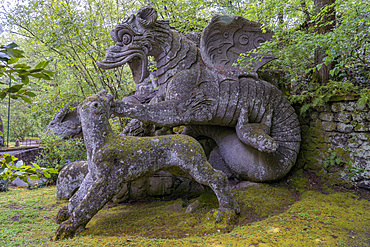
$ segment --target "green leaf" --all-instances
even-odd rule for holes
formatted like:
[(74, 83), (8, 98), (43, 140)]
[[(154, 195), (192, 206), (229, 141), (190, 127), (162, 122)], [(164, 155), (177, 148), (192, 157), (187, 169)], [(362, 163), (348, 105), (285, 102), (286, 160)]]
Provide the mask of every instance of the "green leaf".
[(7, 95), (4, 91), (0, 91), (0, 100), (3, 100), (6, 96)]
[(30, 163), (35, 167), (33, 168), (40, 169), (41, 169), (40, 166), (35, 163)]
[(0, 52), (0, 53), (0, 61), (8, 61), (10, 59), (12, 58), (7, 54), (2, 52)]
[(22, 96), (20, 95), (19, 97), (24, 101), (29, 104), (32, 104), (32, 102), (28, 97)]
[(36, 95), (36, 94), (30, 91), (26, 91), (25, 93), (24, 91), (24, 94), (30, 97), (35, 97)]
[(15, 85), (14, 85), (7, 89), (7, 92), (11, 93), (15, 93), (19, 91), (23, 86), (23, 84), (17, 84)]
[(15, 43), (13, 42), (3, 47), (6, 49), (12, 49), (16, 47), (17, 47), (19, 46)]
[(43, 174), (46, 178), (50, 178), (51, 176), (49, 173), (45, 172)]
[(26, 84), (26, 86), (29, 82), (29, 77), (26, 75), (20, 75), (20, 76), (22, 83)]
[(30, 67), (26, 64), (17, 64), (12, 67), (17, 68), (27, 68), (28, 66), (28, 68)]
[(32, 73), (36, 73), (40, 72), (44, 70), (43, 68), (35, 68), (37, 69), (33, 69), (28, 72)]
[(21, 160), (20, 160), (16, 163), (15, 167), (16, 165), (16, 168), (19, 168), (23, 166), (24, 164), (25, 163)]

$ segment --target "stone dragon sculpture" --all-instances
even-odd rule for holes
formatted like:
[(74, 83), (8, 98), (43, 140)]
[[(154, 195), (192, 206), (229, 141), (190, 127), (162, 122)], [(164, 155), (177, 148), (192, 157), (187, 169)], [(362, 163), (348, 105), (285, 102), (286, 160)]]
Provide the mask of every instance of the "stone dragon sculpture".
[(58, 214), (57, 222), (63, 221), (53, 238), (56, 240), (73, 237), (76, 231), (83, 229), (93, 216), (122, 189), (125, 183), (137, 180), (165, 169), (183, 175), (187, 174), (199, 183), (209, 186), (217, 196), (219, 204), (216, 221), (221, 221), (223, 217), (232, 221), (236, 220), (240, 210), (238, 205), (234, 198), (226, 175), (221, 171), (213, 169), (207, 161), (206, 156), (200, 144), (192, 137), (185, 135), (170, 135), (155, 137), (137, 137), (117, 135), (112, 131), (109, 121), (113, 96), (103, 91), (95, 95), (90, 96), (80, 105), (78, 110), (84, 135), (85, 144), (87, 149), (88, 172), (77, 192), (70, 198), (68, 206), (68, 213), (63, 207)]
[(256, 72), (258, 68), (275, 57), (267, 55), (245, 69), (234, 65), (241, 53), (252, 50), (262, 42), (272, 37), (272, 32), (263, 33), (259, 24), (240, 17), (221, 15), (214, 16), (201, 34), (200, 47), (170, 26), (167, 21), (157, 19), (157, 11), (151, 7), (142, 7), (136, 14), (131, 16), (111, 31), (111, 37), (115, 43), (109, 50), (102, 62), (98, 62), (99, 68), (110, 69), (129, 63), (135, 83), (141, 83), (148, 75), (148, 56), (154, 57), (157, 69), (156, 74), (159, 87), (156, 97), (148, 104), (136, 104), (125, 101), (115, 101), (112, 110), (116, 115), (130, 117), (146, 123), (167, 127), (186, 125), (185, 133), (195, 136), (205, 136), (213, 139), (218, 146), (217, 152), (225, 162), (225, 167), (239, 179), (259, 182), (276, 180), (287, 174), (296, 161), (301, 141), (299, 121), (294, 109), (281, 91), (271, 84), (258, 78)]

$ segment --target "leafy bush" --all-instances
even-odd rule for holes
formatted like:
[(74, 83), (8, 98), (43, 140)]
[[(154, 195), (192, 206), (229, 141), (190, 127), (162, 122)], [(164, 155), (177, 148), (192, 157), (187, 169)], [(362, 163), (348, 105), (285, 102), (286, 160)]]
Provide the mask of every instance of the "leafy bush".
[(55, 174), (58, 172), (52, 168), (45, 168), (41, 167), (34, 163), (31, 162), (32, 166), (25, 165), (23, 161), (16, 161), (19, 159), (9, 154), (4, 154), (2, 159), (0, 161), (0, 191), (7, 191), (9, 182), (15, 180), (13, 179), (19, 178), (24, 182), (28, 183), (28, 179), (39, 179), (44, 177), (47, 178), (51, 178), (51, 174)]
[(300, 110), (300, 114), (303, 115), (310, 109), (316, 107), (321, 106), (328, 102), (332, 96), (339, 95), (346, 95), (352, 93), (357, 93), (357, 88), (352, 83), (346, 82), (339, 82), (331, 81), (325, 85), (319, 85), (315, 87), (311, 88), (311, 90), (302, 91), (300, 95), (290, 95), (289, 98), (292, 103), (299, 103), (303, 105)]
[[(72, 162), (77, 161), (86, 160), (86, 149), (83, 140), (79, 138), (64, 140), (60, 137), (51, 134), (47, 134), (49, 135), (44, 136), (42, 141), (41, 148), (41, 155), (36, 157), (36, 162), (39, 166), (51, 168), (55, 168), (59, 172), (63, 167)], [(55, 184), (57, 179), (57, 174), (53, 174), (48, 180), (47, 184)]]

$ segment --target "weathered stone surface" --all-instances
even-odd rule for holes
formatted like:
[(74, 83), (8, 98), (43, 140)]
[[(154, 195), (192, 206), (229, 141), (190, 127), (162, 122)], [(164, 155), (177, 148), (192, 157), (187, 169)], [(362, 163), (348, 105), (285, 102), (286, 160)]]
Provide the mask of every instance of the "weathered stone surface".
[(356, 108), (356, 102), (348, 102), (346, 105), (346, 110), (350, 112), (353, 112)]
[(67, 138), (72, 138), (76, 136), (81, 136), (82, 132), (80, 121), (78, 116), (77, 113), (76, 105), (66, 105), (63, 109), (56, 114), (53, 119), (48, 125), (42, 132), (42, 136), (48, 133), (51, 133), (55, 135), (66, 139)]
[(340, 132), (350, 133), (354, 128), (354, 126), (350, 124), (340, 123), (338, 123), (337, 126), (337, 130)]
[(336, 114), (335, 115), (335, 120), (342, 123), (348, 123), (350, 122), (352, 118), (352, 114), (348, 112), (340, 112)]
[[(111, 200), (115, 203), (120, 203), (128, 201), (143, 200), (157, 198), (172, 198), (184, 196), (189, 198), (199, 196), (204, 190), (201, 185), (187, 178), (175, 176), (170, 173), (165, 171), (162, 171), (157, 174), (129, 183), (123, 183), (121, 191)], [(63, 168), (58, 177), (57, 184), (57, 198), (60, 199), (66, 200), (70, 199), (80, 186), (88, 172), (88, 165), (87, 161), (78, 161), (70, 164)], [(23, 181), (21, 186), (25, 185)]]
[(367, 123), (356, 123), (354, 129), (357, 132), (368, 132), (370, 129), (369, 130), (370, 124), (369, 122), (365, 122)]
[(200, 200), (196, 200), (188, 206), (185, 212), (190, 214), (191, 213), (195, 211), (195, 210), (201, 206), (200, 202), (198, 201)]
[(323, 120), (324, 121), (332, 121), (334, 117), (333, 113), (329, 112), (321, 112), (319, 115), (319, 119)]
[(359, 123), (362, 122), (366, 121), (366, 113), (364, 112), (352, 112), (352, 115), (351, 113), (353, 121), (355, 121)]
[(236, 217), (240, 210), (238, 205), (233, 196), (227, 177), (223, 172), (214, 170), (208, 162), (201, 146), (195, 139), (185, 135), (172, 135), (157, 137), (141, 137), (119, 136), (114, 134), (109, 123), (111, 112), (112, 95), (101, 92), (99, 94), (91, 96), (84, 101), (79, 108), (79, 113), (87, 151), (88, 173), (81, 184), (78, 190), (69, 201), (68, 208), (69, 218), (60, 225), (55, 235), (54, 240), (73, 237), (78, 228), (83, 228), (98, 211), (109, 201), (120, 192), (124, 184), (156, 173), (164, 169), (169, 169), (173, 172), (187, 174), (200, 183), (209, 186), (215, 193), (219, 201), (220, 213), (217, 217), (221, 219), (226, 210), (228, 217)]
[(327, 131), (331, 131), (335, 129), (336, 129), (337, 125), (335, 122), (322, 122), (322, 126), (323, 130)]
[(57, 183), (57, 187), (56, 194), (58, 199), (62, 199), (66, 200), (72, 197), (73, 195), (77, 190), (88, 172), (88, 166), (87, 161), (78, 161), (69, 164), (63, 168), (60, 172), (58, 176)]
[[(238, 54), (255, 49), (260, 43), (272, 37), (272, 33), (268, 31), (263, 33), (259, 24), (240, 17), (226, 16), (214, 16), (203, 32), (199, 46), (169, 26), (167, 22), (157, 19), (157, 11), (150, 7), (145, 7), (112, 30), (111, 35), (116, 44), (110, 47), (104, 60), (98, 63), (99, 68), (110, 69), (129, 63), (135, 81), (137, 85), (146, 79), (149, 73), (147, 69), (148, 56), (153, 56), (157, 66), (156, 75), (159, 86), (155, 102), (148, 104), (133, 104), (132, 102), (116, 101), (113, 111), (116, 115), (134, 118), (146, 123), (166, 127), (200, 125), (204, 127), (186, 134), (209, 137), (226, 150), (220, 153), (231, 172), (242, 179), (250, 179), (254, 181), (267, 181), (282, 178), (294, 164), (299, 150), (300, 132), (298, 118), (286, 97), (274, 86), (258, 78), (256, 73), (257, 69), (275, 57), (266, 54), (262, 60), (254, 63), (252, 67), (244, 69), (233, 66), (238, 58)], [(232, 132), (223, 133), (224, 127), (212, 127), (215, 126), (227, 126), (233, 128)], [(236, 162), (230, 159), (226, 154), (231, 152), (238, 157)], [(134, 35), (130, 30), (137, 30)], [(248, 161), (253, 161), (250, 168)], [(229, 144), (237, 144), (236, 148)], [(238, 148), (238, 153), (232, 150)]]
[[(354, 100), (345, 100), (338, 102), (328, 102), (331, 107), (331, 111), (334, 115), (333, 121), (317, 121), (318, 116), (324, 119), (323, 115), (327, 116), (328, 111), (321, 112), (319, 108), (314, 109), (310, 115), (300, 120), (306, 124), (302, 129), (303, 137), (303, 141), (298, 162), (299, 166), (305, 169), (318, 172), (318, 174), (326, 174), (324, 179), (336, 178), (336, 184), (349, 184), (348, 182), (359, 187), (370, 189), (370, 147), (369, 143), (370, 137), (369, 131), (370, 125), (368, 117), (370, 113), (370, 108), (367, 104), (359, 108), (358, 103)], [(331, 128), (336, 125), (336, 128)]]
[(332, 111), (335, 112), (341, 112), (345, 110), (346, 109), (346, 105), (342, 102), (334, 102), (331, 107)]
[(366, 111), (367, 107), (366, 108), (366, 104), (359, 104), (357, 101), (355, 110), (358, 111)]

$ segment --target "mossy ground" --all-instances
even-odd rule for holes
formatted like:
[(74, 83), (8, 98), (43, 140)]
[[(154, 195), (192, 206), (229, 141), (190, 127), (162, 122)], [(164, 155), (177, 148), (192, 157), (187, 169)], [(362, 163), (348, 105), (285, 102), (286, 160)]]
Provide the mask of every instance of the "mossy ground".
[(217, 207), (217, 199), (209, 189), (198, 198), (202, 206), (190, 215), (184, 213), (187, 205), (196, 199), (188, 201), (181, 199), (169, 201), (155, 201), (116, 205), (110, 204), (98, 213), (87, 226), (88, 229), (72, 239), (55, 242), (49, 240), (59, 226), (53, 222), (59, 209), (68, 203), (56, 200), (55, 193), (55, 187), (47, 187), (34, 190), (22, 189), (15, 189), (8, 192), (0, 193), (0, 246), (260, 246), (370, 246), (370, 210), (369, 193), (339, 188), (335, 190), (320, 183), (320, 179), (311, 174), (299, 172), (293, 176), (289, 176), (279, 183), (266, 185), (262, 184), (244, 189), (234, 190), (234, 194), (241, 207), (241, 213), (238, 225), (215, 224), (211, 210)]

